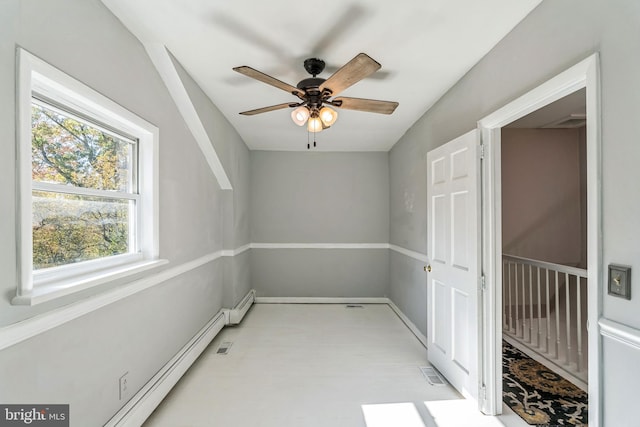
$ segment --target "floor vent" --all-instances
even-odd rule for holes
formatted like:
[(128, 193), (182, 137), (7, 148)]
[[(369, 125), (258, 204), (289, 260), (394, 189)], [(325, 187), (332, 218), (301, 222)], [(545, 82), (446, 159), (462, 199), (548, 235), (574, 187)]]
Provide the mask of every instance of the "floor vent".
[(224, 355), (228, 354), (229, 350), (233, 343), (231, 342), (223, 342), (218, 349), (217, 348), (216, 354)]
[(346, 308), (364, 308), (364, 306), (360, 304), (348, 304), (347, 303)]
[(426, 379), (431, 385), (438, 386), (446, 385), (445, 381), (436, 370), (432, 367), (419, 367), (422, 373)]

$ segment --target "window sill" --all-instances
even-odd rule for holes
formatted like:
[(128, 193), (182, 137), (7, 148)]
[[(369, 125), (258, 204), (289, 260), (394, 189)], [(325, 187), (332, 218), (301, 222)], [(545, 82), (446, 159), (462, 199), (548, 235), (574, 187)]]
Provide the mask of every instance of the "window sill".
[(102, 284), (106, 283), (142, 272), (168, 263), (168, 260), (160, 259), (154, 260), (146, 260), (90, 273), (62, 280), (36, 286), (27, 294), (15, 296), (12, 300), (12, 305), (35, 305), (78, 292)]

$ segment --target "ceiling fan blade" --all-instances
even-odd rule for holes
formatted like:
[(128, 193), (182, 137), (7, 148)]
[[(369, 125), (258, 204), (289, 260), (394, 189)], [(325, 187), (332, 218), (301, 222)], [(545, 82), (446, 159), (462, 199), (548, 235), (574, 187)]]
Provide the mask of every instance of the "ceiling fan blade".
[(324, 82), (319, 87), (320, 91), (327, 89), (331, 91), (332, 95), (334, 96), (381, 68), (380, 64), (364, 53), (360, 53), (350, 61), (339, 69)]
[(284, 103), (280, 104), (256, 109), (242, 112), (238, 113), (242, 115), (247, 115), (249, 116), (267, 112), (286, 108), (291, 107), (295, 107), (299, 105), (298, 103)]
[(304, 95), (304, 91), (297, 88), (259, 71), (247, 66), (234, 67), (233, 70), (239, 73), (273, 86), (280, 89), (293, 94), (300, 97)]
[[(388, 70), (378, 70), (378, 71), (366, 77), (367, 80), (385, 80), (391, 77), (394, 73)], [(326, 64), (324, 72), (332, 73), (337, 71), (339, 68), (331, 64)]]
[(400, 103), (396, 102), (356, 98), (344, 97), (334, 98), (331, 104), (339, 108), (384, 114), (392, 114)]

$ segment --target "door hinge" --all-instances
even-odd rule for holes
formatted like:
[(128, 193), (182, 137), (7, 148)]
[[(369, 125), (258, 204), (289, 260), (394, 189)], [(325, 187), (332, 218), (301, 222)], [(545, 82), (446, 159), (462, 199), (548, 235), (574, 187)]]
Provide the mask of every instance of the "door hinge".
[(479, 156), (481, 160), (483, 160), (485, 156), (485, 146), (486, 145), (483, 144), (479, 145)]
[(486, 282), (484, 274), (482, 274), (479, 279), (479, 282), (480, 288), (482, 291), (486, 290)]
[(479, 394), (479, 399), (482, 401), (486, 400), (486, 387), (485, 385), (481, 385), (480, 387)]

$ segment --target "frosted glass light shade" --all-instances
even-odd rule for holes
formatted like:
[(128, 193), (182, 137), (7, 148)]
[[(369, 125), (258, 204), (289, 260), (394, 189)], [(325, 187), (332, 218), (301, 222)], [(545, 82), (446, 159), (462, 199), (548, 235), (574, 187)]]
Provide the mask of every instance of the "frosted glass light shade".
[(322, 122), (326, 127), (330, 127), (333, 123), (334, 124), (338, 117), (338, 113), (334, 110), (328, 107), (324, 107), (319, 111), (319, 116)]
[(300, 106), (292, 111), (291, 115), (293, 122), (299, 126), (300, 126), (304, 125), (309, 117), (309, 110), (304, 106)]
[(313, 132), (319, 132), (323, 130), (323, 125), (321, 119), (318, 117), (311, 117), (308, 121), (308, 131)]

